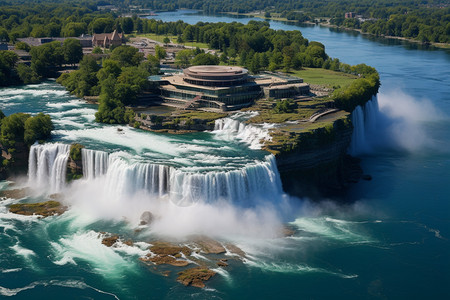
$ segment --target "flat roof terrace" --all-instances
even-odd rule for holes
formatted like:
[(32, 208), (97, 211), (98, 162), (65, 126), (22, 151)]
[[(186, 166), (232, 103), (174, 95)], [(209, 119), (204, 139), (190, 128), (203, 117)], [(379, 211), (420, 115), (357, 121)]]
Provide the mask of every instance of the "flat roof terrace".
[(220, 76), (225, 76), (225, 77), (229, 76), (244, 75), (248, 73), (247, 69), (241, 67), (233, 66), (206, 65), (199, 66), (193, 66), (183, 70), (186, 75), (213, 77)]
[[(235, 86), (229, 87), (231, 86), (206, 86), (193, 84), (189, 83), (184, 80), (185, 76), (183, 75), (172, 75), (174, 76), (168, 75), (170, 76), (162, 76), (160, 80), (164, 80), (168, 81), (170, 85), (174, 86), (178, 86), (179, 88), (188, 87), (201, 89), (208, 90), (228, 90), (231, 88), (236, 87), (249, 86), (253, 86), (256, 84), (253, 82), (247, 82), (239, 84)], [(168, 87), (166, 86), (168, 85), (164, 86), (162, 87)]]

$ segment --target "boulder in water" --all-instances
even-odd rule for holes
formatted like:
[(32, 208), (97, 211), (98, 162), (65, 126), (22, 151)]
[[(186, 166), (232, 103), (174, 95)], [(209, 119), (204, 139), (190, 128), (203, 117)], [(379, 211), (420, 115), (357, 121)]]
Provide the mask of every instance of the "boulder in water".
[(217, 262), (217, 266), (222, 267), (226, 267), (228, 266), (227, 259), (221, 259)]
[(102, 244), (108, 247), (112, 247), (119, 239), (119, 236), (117, 235), (112, 235), (114, 236), (104, 237), (102, 240)]
[(237, 255), (242, 258), (244, 258), (246, 257), (246, 253), (241, 249), (235, 245), (229, 243), (225, 245), (225, 246), (230, 253)]
[(226, 252), (226, 250), (221, 243), (205, 236), (199, 236), (201, 237), (197, 237), (194, 241), (195, 245), (199, 247), (203, 253), (208, 254), (221, 254)]
[(153, 244), (149, 249), (151, 252), (157, 255), (169, 255), (174, 256), (180, 253), (182, 253), (186, 256), (190, 255), (192, 251), (191, 249), (185, 246), (179, 246), (166, 242), (162, 242), (156, 241), (158, 242), (153, 242)]
[(216, 274), (216, 272), (204, 267), (198, 267), (194, 268), (188, 269), (178, 273), (179, 277), (178, 275), (177, 281), (181, 283), (186, 286), (190, 285), (195, 287), (204, 288), (205, 286), (204, 282), (208, 280)]
[(46, 217), (55, 215), (59, 215), (63, 213), (68, 209), (67, 206), (63, 206), (60, 202), (54, 201), (45, 201), (47, 202), (35, 203), (27, 203), (13, 204), (9, 206), (9, 211), (16, 214), (27, 215), (40, 215)]
[(148, 211), (144, 211), (141, 216), (140, 219), (140, 225), (149, 225), (154, 221), (154, 217), (152, 213)]
[(189, 262), (185, 260), (178, 260), (174, 257), (169, 255), (156, 255), (152, 257), (147, 256), (140, 258), (141, 261), (146, 262), (152, 262), (156, 264), (157, 265), (163, 264), (167, 264), (178, 267), (183, 267), (189, 265)]

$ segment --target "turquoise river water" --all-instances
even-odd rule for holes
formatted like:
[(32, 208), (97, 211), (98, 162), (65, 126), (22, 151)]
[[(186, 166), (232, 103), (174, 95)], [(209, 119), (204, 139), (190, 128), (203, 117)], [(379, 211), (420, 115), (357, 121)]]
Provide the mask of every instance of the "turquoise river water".
[[(351, 152), (362, 159), (363, 169), (374, 179), (353, 185), (338, 203), (326, 199), (315, 203), (289, 196), (283, 192), (273, 157), (258, 149), (258, 139), (266, 137), (264, 128), (249, 128), (238, 123), (252, 113), (242, 114), (217, 122), (214, 132), (179, 135), (155, 134), (121, 126), (105, 126), (94, 122), (95, 107), (77, 99), (53, 81), (32, 85), (0, 89), (0, 108), (6, 115), (16, 112), (36, 113), (42, 111), (51, 115), (55, 124), (51, 145), (32, 146), (29, 177), (17, 179), (16, 185), (32, 187), (34, 195), (23, 199), (3, 199), (0, 203), (0, 297), (24, 299), (187, 299), (446, 299), (450, 297), (450, 138), (450, 50), (432, 49), (401, 41), (371, 38), (360, 34), (316, 26), (300, 27), (280, 22), (269, 22), (273, 29), (300, 30), (306, 38), (324, 43), (328, 54), (350, 64), (365, 63), (376, 68), (380, 72), (382, 88), (371, 106), (355, 112), (355, 128), (363, 128)], [(192, 234), (206, 234), (223, 243), (233, 243), (247, 254), (239, 259), (227, 252), (229, 267), (218, 267), (212, 263), (217, 275), (207, 282), (205, 289), (186, 287), (176, 282), (177, 267), (154, 268), (140, 262), (138, 258), (148, 254), (149, 242), (162, 237), (180, 241)], [(40, 201), (45, 194), (64, 193), (64, 202), (72, 208), (61, 216), (42, 219), (11, 214), (6, 207), (11, 203)], [(85, 179), (67, 185), (59, 167), (65, 163), (68, 145), (74, 141), (84, 144)], [(192, 11), (182, 10), (155, 15), (164, 21), (207, 22), (249, 22), (249, 18), (198, 15)], [(121, 244), (111, 248), (102, 245), (100, 232), (116, 233), (137, 242), (132, 246)], [(139, 219), (143, 211), (150, 211), (157, 217), (150, 227), (139, 227)], [(280, 237), (282, 224), (287, 224), (296, 231), (293, 237)], [(197, 259), (208, 265), (214, 257), (199, 255)], [(8, 182), (1, 182), (1, 189), (8, 189)], [(161, 276), (161, 271), (171, 271), (168, 276)]]

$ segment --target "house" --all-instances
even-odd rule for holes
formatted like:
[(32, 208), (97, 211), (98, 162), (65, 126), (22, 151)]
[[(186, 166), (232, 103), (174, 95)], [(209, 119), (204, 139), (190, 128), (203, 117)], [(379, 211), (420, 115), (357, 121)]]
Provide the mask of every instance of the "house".
[(115, 29), (114, 32), (110, 33), (95, 34), (92, 38), (92, 46), (94, 47), (98, 46), (104, 48), (108, 48), (111, 46), (118, 46), (122, 45), (124, 41), (124, 37), (123, 33), (118, 33)]
[(345, 14), (345, 18), (347, 19), (351, 18), (355, 18), (356, 14), (355, 12), (346, 12)]

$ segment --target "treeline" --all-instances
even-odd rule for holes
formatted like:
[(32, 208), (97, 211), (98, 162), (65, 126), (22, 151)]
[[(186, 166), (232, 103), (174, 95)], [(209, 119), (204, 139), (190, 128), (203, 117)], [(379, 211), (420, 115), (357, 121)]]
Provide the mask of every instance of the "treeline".
[[(135, 31), (141, 32), (143, 24), (137, 17), (129, 18), (117, 18), (117, 12), (104, 12), (97, 9), (98, 5), (114, 4), (121, 12), (126, 11), (137, 12), (130, 10), (130, 6), (135, 5), (143, 8), (157, 10), (173, 10), (181, 8), (188, 8), (202, 10), (206, 13), (211, 14), (227, 12), (247, 13), (257, 11), (265, 11), (268, 18), (272, 12), (293, 21), (303, 22), (317, 18), (331, 18), (330, 22), (335, 25), (358, 29), (371, 34), (411, 38), (427, 42), (437, 42), (446, 43), (450, 42), (450, 6), (446, 3), (439, 0), (397, 0), (393, 2), (389, 0), (381, 0), (374, 2), (370, 0), (338, 0), (334, 1), (318, 0), (203, 0), (191, 0), (151, 1), (137, 0), (121, 1), (117, 0), (105, 1), (69, 1), (43, 0), (35, 2), (19, 1), (0, 1), (0, 41), (14, 41), (18, 38), (31, 36), (38, 37), (78, 36), (84, 33), (95, 33), (110, 32), (115, 29), (128, 33)], [(345, 12), (353, 12), (361, 16), (365, 21), (344, 18)]]
[(356, 73), (360, 74), (360, 78), (353, 81), (349, 86), (335, 90), (331, 96), (334, 101), (336, 106), (337, 107), (348, 112), (352, 112), (358, 105), (362, 106), (368, 101), (375, 95), (377, 94), (380, 86), (380, 80), (378, 72), (373, 68), (363, 64), (351, 67), (354, 68)]
[[(266, 17), (270, 17), (272, 13), (277, 13), (289, 20), (303, 22), (317, 18), (331, 18), (330, 23), (349, 28), (361, 29), (365, 32), (377, 35), (384, 35), (410, 38), (426, 42), (433, 42), (450, 43), (450, 7), (447, 1), (435, 0), (398, 0), (394, 1), (386, 0), (373, 1), (369, 0), (338, 0), (334, 1), (318, 0), (263, 0), (259, 1), (253, 0), (202, 0), (198, 1), (186, 0), (175, 0), (166, 2), (160, 1), (151, 1), (135, 0), (128, 2), (136, 5), (140, 5), (144, 8), (151, 8), (155, 10), (173, 10), (181, 8), (188, 8), (202, 10), (206, 13), (211, 14), (227, 12), (247, 13), (257, 11), (266, 11)], [(353, 12), (368, 21), (361, 22), (357, 19), (344, 19), (345, 12)], [(117, 1), (111, 2), (126, 9), (127, 7)]]
[(151, 54), (145, 62), (144, 57), (137, 49), (130, 46), (120, 46), (115, 48), (107, 58), (99, 59), (92, 55), (84, 56), (77, 71), (63, 74), (56, 80), (63, 85), (72, 93), (80, 97), (87, 96), (99, 96), (99, 106), (98, 111), (95, 116), (97, 122), (112, 124), (118, 123), (121, 124), (131, 122), (134, 118), (134, 114), (132, 110), (127, 110), (125, 106), (132, 104), (136, 101), (138, 94), (149, 87), (148, 75), (159, 73), (159, 60)]
[(81, 44), (77, 39), (66, 39), (62, 44), (57, 41), (34, 47), (30, 47), (24, 43), (18, 43), (17, 48), (30, 51), (31, 59), (31, 66), (19, 62), (19, 57), (14, 51), (0, 51), (0, 86), (5, 86), (21, 84), (37, 83), (43, 78), (54, 77), (58, 68), (65, 64), (77, 64), (83, 56)]
[(350, 19), (336, 18), (331, 20), (331, 23), (349, 28), (360, 29), (364, 32), (379, 36), (390, 36), (410, 38), (423, 42), (450, 43), (450, 11), (442, 9), (440, 10), (435, 9), (430, 15), (423, 16), (423, 11), (415, 11), (408, 13), (404, 12), (397, 14), (393, 14), (389, 15), (389, 19), (372, 19), (362, 22), (357, 19)]

